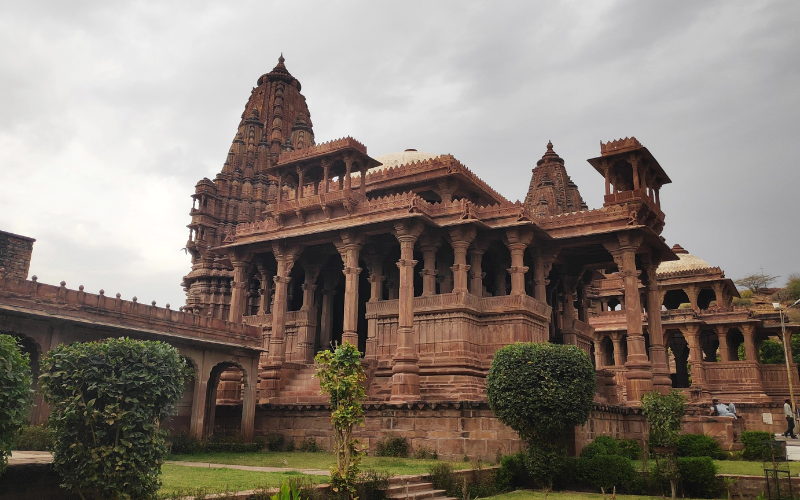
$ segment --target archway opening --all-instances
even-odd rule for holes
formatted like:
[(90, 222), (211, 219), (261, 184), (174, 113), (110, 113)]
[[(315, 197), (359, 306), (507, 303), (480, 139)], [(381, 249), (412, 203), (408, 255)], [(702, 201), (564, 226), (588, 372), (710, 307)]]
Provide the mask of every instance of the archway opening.
[(614, 345), (612, 340), (609, 336), (605, 336), (601, 342), (603, 361), (603, 365), (609, 367), (615, 365), (614, 350)]
[(728, 331), (727, 335), (728, 355), (729, 359), (724, 361), (744, 361), (746, 356), (744, 345), (744, 338), (742, 332), (737, 328), (733, 328)]
[(616, 311), (621, 310), (621, 303), (619, 299), (615, 297), (611, 297), (607, 302), (608, 311)]
[(207, 437), (214, 436), (231, 436), (239, 434), (241, 430), (242, 404), (242, 397), (246, 380), (245, 372), (238, 364), (231, 362), (224, 362), (216, 365), (212, 370), (208, 381), (203, 435)]
[(673, 290), (669, 290), (665, 293), (663, 303), (664, 307), (669, 310), (675, 310), (679, 308), (681, 304), (690, 303), (689, 297), (684, 290), (680, 289), (675, 289)]
[(711, 303), (716, 301), (716, 295), (714, 291), (706, 288), (701, 290), (698, 295), (697, 302), (698, 308), (702, 310), (708, 309), (711, 305)]

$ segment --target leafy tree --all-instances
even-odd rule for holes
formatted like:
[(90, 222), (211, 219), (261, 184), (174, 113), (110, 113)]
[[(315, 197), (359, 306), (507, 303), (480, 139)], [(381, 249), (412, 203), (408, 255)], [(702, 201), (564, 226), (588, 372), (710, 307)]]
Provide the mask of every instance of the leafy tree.
[(0, 334), (0, 474), (4, 473), (8, 458), (18, 433), (27, 419), (27, 410), (30, 404), (31, 384), (30, 368), (28, 356), (22, 353), (15, 338), (8, 335)]
[(784, 350), (781, 342), (769, 339), (765, 339), (761, 344), (759, 351), (760, 363), (763, 364), (778, 364), (784, 362)]
[[(676, 446), (681, 426), (681, 422), (687, 398), (679, 391), (672, 390), (666, 395), (661, 395), (657, 390), (643, 395), (641, 399), (641, 408), (649, 427), (649, 445), (655, 448)], [(664, 460), (659, 461), (659, 453), (656, 449), (656, 468), (659, 475), (670, 482), (672, 493), (672, 498), (676, 498), (679, 472), (676, 454), (668, 452), (662, 456)]]
[(776, 280), (779, 276), (774, 276), (763, 273), (754, 273), (734, 281), (735, 284), (739, 287), (747, 288), (756, 294), (760, 293), (765, 288), (766, 288)]
[(360, 442), (352, 436), (355, 426), (363, 425), (364, 412), (362, 403), (365, 398), (364, 382), (365, 376), (360, 361), (360, 354), (357, 348), (348, 342), (344, 342), (332, 352), (328, 350), (318, 353), (315, 359), (317, 365), (316, 374), (323, 392), (329, 394), (331, 406), (331, 422), (334, 428), (335, 448), (337, 459), (337, 466), (331, 469), (331, 486), (333, 491), (349, 498), (354, 498), (362, 453), (358, 446)]
[(153, 499), (160, 485), (160, 469), (167, 450), (164, 438), (166, 434), (160, 427), (161, 422), (174, 412), (176, 403), (183, 394), (184, 384), (191, 372), (177, 350), (166, 343), (128, 339), (108, 339), (103, 341), (58, 346), (46, 355), (42, 364), (41, 384), (45, 399), (52, 407), (48, 425), (53, 435), (54, 467), (63, 479), (62, 486), (79, 494), (112, 499)]
[(592, 408), (596, 382), (594, 369), (586, 353), (575, 346), (544, 343), (520, 343), (502, 347), (495, 354), (487, 378), (487, 393), (489, 405), (499, 420), (519, 433), (520, 437), (528, 442), (528, 468), (533, 480), (542, 485), (550, 485), (566, 456), (566, 449), (562, 437), (566, 430), (586, 422)]

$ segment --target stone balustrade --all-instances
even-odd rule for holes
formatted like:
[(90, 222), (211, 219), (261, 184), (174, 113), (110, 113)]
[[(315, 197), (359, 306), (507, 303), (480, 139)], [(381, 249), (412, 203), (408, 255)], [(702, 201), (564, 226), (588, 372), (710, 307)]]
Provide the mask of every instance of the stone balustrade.
[(259, 329), (249, 326), (204, 316), (196, 315), (189, 311), (174, 310), (169, 307), (157, 307), (154, 300), (151, 304), (140, 303), (136, 298), (124, 301), (118, 293), (115, 297), (106, 296), (102, 290), (97, 294), (85, 292), (82, 285), (78, 290), (66, 288), (65, 282), (58, 286), (39, 283), (35, 276), (30, 280), (0, 277), (0, 294), (3, 298), (2, 306), (42, 311), (63, 316), (84, 319), (85, 316), (101, 317), (103, 321), (133, 326), (140, 325), (158, 330), (165, 330), (177, 334), (242, 344), (253, 347), (260, 347), (261, 337)]

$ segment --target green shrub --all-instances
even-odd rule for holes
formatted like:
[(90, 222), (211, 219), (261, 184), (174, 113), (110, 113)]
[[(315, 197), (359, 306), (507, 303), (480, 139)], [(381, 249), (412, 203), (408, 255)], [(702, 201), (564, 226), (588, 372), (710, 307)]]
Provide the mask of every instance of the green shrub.
[(51, 449), (52, 443), (52, 438), (47, 428), (43, 425), (35, 426), (24, 426), (17, 435), (16, 441), (14, 449), (22, 451), (47, 451)]
[(593, 406), (593, 401), (596, 384), (595, 371), (586, 353), (575, 346), (544, 343), (518, 343), (503, 347), (495, 353), (487, 378), (487, 396), (490, 407), (499, 420), (515, 430), (528, 445), (526, 465), (535, 484), (543, 486), (551, 485), (566, 457), (566, 447), (563, 441), (564, 431), (586, 422)]
[(619, 448), (619, 455), (623, 456), (631, 460), (638, 460), (641, 456), (643, 451), (642, 447), (636, 439), (622, 439), (617, 441)]
[(311, 437), (305, 437), (301, 442), (299, 447), (299, 451), (304, 452), (319, 452), (324, 450), (317, 442), (315, 438)]
[(63, 480), (62, 487), (91, 496), (118, 498), (149, 498), (155, 495), (160, 485), (160, 468), (167, 450), (161, 423), (173, 413), (191, 372), (175, 348), (163, 342), (141, 341), (130, 339), (109, 339), (98, 342), (63, 344), (48, 352), (43, 359), (41, 381), (44, 396), (52, 410), (47, 424), (53, 435), (53, 466)]
[(751, 299), (754, 295), (752, 290), (747, 289), (740, 291), (740, 297), (743, 299)]
[[(732, 300), (732, 304), (736, 306), (752, 306), (752, 300), (749, 298), (742, 298), (734, 297)], [(744, 293), (741, 294), (744, 295)]]
[(275, 433), (270, 433), (266, 435), (266, 446), (269, 451), (283, 451), (285, 444), (285, 436), (281, 434)]
[(391, 476), (390, 472), (371, 470), (369, 469), (362, 472), (358, 475), (355, 488), (356, 490), (356, 497), (360, 500), (386, 500), (388, 496), (389, 480)]
[(604, 435), (600, 435), (595, 438), (594, 442), (602, 445), (606, 449), (606, 454), (611, 455), (619, 455), (620, 453), (619, 444), (618, 440), (611, 436)]
[(631, 460), (619, 455), (596, 455), (589, 458), (582, 457), (578, 460), (577, 473), (579, 479), (583, 484), (602, 491), (610, 491), (615, 487), (620, 490), (630, 489), (634, 482), (637, 474)]
[(190, 436), (186, 432), (171, 436), (171, 446), (169, 450), (170, 454), (178, 455), (183, 454), (213, 453), (228, 452), (236, 453), (257, 452), (263, 450), (267, 444), (260, 442), (244, 442), (240, 436), (213, 436), (207, 440), (199, 440)]
[(438, 454), (435, 450), (423, 445), (421, 445), (414, 449), (413, 454), (414, 458), (419, 459), (438, 459)]
[(679, 310), (688, 310), (692, 309), (691, 303), (680, 303), (678, 307)]
[(387, 457), (408, 457), (409, 453), (409, 446), (406, 438), (392, 433), (388, 433), (376, 443), (376, 456)]
[(638, 460), (643, 450), (636, 439), (616, 439), (610, 436), (597, 436), (593, 442), (584, 447), (581, 452), (580, 456), (584, 458), (591, 458), (598, 455), (613, 455), (622, 456), (632, 460)]
[(495, 495), (498, 492), (496, 484), (496, 471), (483, 469), (481, 460), (478, 459), (472, 462), (471, 472), (470, 477), (462, 476), (461, 491), (458, 496), (461, 500), (465, 500), (490, 497)]
[(522, 451), (514, 454), (503, 456), (500, 462), (500, 466), (496, 475), (496, 486), (499, 491), (509, 491), (521, 488), (528, 488), (531, 484), (531, 479), (528, 473), (525, 462), (525, 455)]
[(27, 410), (30, 404), (31, 386), (31, 380), (29, 360), (27, 354), (23, 354), (15, 338), (8, 335), (0, 334), (0, 475), (4, 472), (10, 452), (18, 432), (22, 427), (27, 418)]
[(740, 439), (744, 446), (743, 458), (747, 460), (771, 460), (773, 451), (774, 434), (770, 432), (760, 431), (741, 431)]
[(580, 458), (592, 458), (599, 455), (609, 455), (608, 449), (606, 447), (603, 443), (595, 441), (585, 446), (582, 450), (580, 454)]
[(677, 447), (677, 453), (679, 457), (709, 457), (715, 460), (722, 460), (726, 458), (719, 445), (716, 440), (709, 436), (702, 434), (684, 434), (679, 437), (676, 443)]
[(684, 496), (694, 498), (715, 498), (720, 492), (720, 488), (717, 476), (717, 468), (711, 457), (682, 457), (678, 459), (679, 470)]
[(434, 464), (430, 469), (430, 478), (434, 489), (444, 490), (448, 497), (458, 497), (461, 493), (461, 485), (457, 482), (454, 474), (453, 473), (453, 465), (447, 462)]

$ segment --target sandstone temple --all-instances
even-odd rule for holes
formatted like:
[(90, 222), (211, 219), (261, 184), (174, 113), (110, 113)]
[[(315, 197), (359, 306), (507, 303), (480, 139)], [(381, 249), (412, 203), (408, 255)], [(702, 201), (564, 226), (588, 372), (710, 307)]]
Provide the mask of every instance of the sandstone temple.
[[(490, 456), (517, 448), (517, 435), (496, 420), (486, 402), (485, 377), (496, 349), (514, 342), (550, 342), (576, 345), (585, 351), (597, 368), (596, 407), (589, 422), (574, 433), (576, 449), (599, 434), (641, 438), (644, 431), (637, 401), (646, 391), (683, 389), (694, 403), (685, 423), (729, 441), (735, 439), (735, 424), (703, 416), (712, 396), (736, 403), (749, 430), (780, 428), (782, 400), (789, 394), (786, 366), (759, 364), (758, 347), (764, 338), (780, 336), (778, 316), (731, 305), (738, 292), (724, 272), (660, 237), (666, 219), (661, 207), (661, 189), (672, 181), (652, 153), (634, 137), (601, 143), (598, 156), (589, 160), (605, 190), (603, 207), (589, 209), (550, 142), (539, 159), (531, 158), (530, 186), (524, 201), (509, 201), (451, 155), (407, 151), (371, 157), (365, 145), (350, 137), (318, 143), (300, 82), (288, 72), (282, 56), (273, 70), (257, 79), (221, 170), (214, 179), (203, 178), (195, 186), (187, 246), (192, 266), (182, 283), (188, 299), (178, 309), (86, 292), (27, 279), (32, 239), (0, 232), (0, 332), (18, 335), (34, 359), (58, 343), (118, 336), (164, 340), (176, 346), (196, 370), (172, 427), (200, 436), (235, 431), (251, 436), (278, 432), (292, 439), (331, 439), (325, 399), (313, 374), (315, 353), (345, 340), (359, 347), (367, 373), (367, 424), (359, 437), (369, 446), (388, 431), (408, 437), (413, 446), (427, 446), (445, 457)], [(43, 421), (48, 409), (39, 399), (31, 420)], [(792, 379), (798, 387), (797, 367), (792, 365)]]

